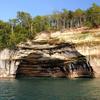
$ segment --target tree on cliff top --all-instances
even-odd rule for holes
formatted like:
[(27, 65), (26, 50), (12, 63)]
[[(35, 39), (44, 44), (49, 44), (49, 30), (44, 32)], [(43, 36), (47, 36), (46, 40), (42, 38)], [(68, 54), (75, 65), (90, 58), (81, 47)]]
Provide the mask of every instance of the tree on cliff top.
[(92, 7), (91, 7), (86, 11), (87, 15), (87, 23), (92, 27), (99, 27), (100, 25), (100, 6), (99, 6), (94, 3), (92, 5)]
[(95, 27), (100, 27), (100, 6), (99, 6), (94, 3), (90, 8), (85, 11), (81, 9), (77, 9), (74, 11), (70, 11), (66, 9), (64, 9), (61, 11), (57, 11), (50, 15), (44, 16), (37, 16), (33, 18), (32, 17), (29, 13), (25, 12), (17, 12), (17, 14), (16, 18), (9, 20), (9, 22), (0, 21), (0, 48), (7, 48), (5, 47), (13, 48), (19, 43), (28, 39), (34, 39), (35, 35), (40, 32), (43, 31), (52, 31), (65, 29), (76, 28), (84, 26)]

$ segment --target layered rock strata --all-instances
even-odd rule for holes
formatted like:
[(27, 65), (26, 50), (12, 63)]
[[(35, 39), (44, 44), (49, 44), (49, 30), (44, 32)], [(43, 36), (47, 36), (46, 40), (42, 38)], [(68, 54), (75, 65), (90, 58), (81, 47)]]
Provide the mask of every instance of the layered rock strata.
[(27, 56), (21, 58), (21, 61), (18, 67), (17, 72), (17, 77), (21, 76), (42, 77), (93, 77), (94, 73), (93, 74), (93, 70), (89, 63), (86, 59), (85, 56), (82, 55), (78, 52), (76, 50), (73, 44), (69, 43), (50, 44), (45, 44), (47, 43), (42, 44), (38, 42), (37, 44), (35, 41), (33, 47), (28, 46), (24, 46), (20, 48), (26, 50), (32, 50), (34, 51)]
[(0, 78), (13, 78), (23, 76), (40, 77), (77, 77), (93, 77), (94, 75), (93, 69), (92, 68), (89, 63), (85, 57), (86, 56), (81, 55), (75, 48), (74, 44), (70, 43), (51, 43), (40, 41), (30, 41), (30, 42), (19, 44), (16, 49), (17, 50), (13, 50), (5, 49), (0, 52)]

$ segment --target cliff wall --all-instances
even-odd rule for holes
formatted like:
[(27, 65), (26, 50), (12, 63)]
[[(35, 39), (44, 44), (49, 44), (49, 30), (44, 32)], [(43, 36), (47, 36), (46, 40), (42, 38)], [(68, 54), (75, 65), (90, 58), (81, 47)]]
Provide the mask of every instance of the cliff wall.
[(48, 43), (41, 41), (31, 41), (29, 42), (20, 44), (16, 50), (10, 50), (6, 49), (0, 52), (0, 76), (1, 78), (12, 77), (28, 76), (35, 77), (44, 77), (42, 76), (49, 77), (66, 77), (70, 78), (75, 77), (92, 77), (94, 76), (94, 72), (91, 65), (90, 64), (85, 57), (86, 56), (81, 55), (75, 48), (74, 44), (70, 43), (56, 43), (52, 44), (47, 42)]
[(28, 41), (17, 45), (17, 49), (15, 50), (3, 49), (5, 50), (0, 51), (0, 78), (7, 77), (11, 77), (13, 78), (21, 76), (34, 76), (39, 77), (37, 76), (56, 77), (100, 77), (100, 53), (99, 55), (100, 47), (99, 45), (100, 41), (100, 30), (96, 30), (90, 31), (91, 30), (87, 30), (83, 31), (65, 31), (62, 33), (63, 32), (45, 33), (41, 33), (36, 37), (34, 41)]

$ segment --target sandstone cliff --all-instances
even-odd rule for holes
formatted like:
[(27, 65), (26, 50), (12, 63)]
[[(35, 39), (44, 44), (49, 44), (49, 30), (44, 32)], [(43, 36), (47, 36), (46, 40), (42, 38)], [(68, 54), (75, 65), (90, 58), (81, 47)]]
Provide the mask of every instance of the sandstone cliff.
[(44, 76), (61, 77), (93, 77), (93, 70), (89, 63), (84, 56), (79, 53), (75, 48), (73, 44), (68, 43), (52, 44), (42, 44), (42, 45), (38, 43), (39, 44), (34, 44), (34, 48), (29, 48), (31, 47), (27, 46), (21, 49), (33, 49), (33, 53), (32, 53), (26, 57), (22, 58), (21, 62), (17, 70), (17, 76), (21, 76), (19, 75), (26, 76)]
[(52, 34), (43, 33), (39, 34), (34, 41), (29, 41), (22, 43), (18, 44), (16, 50), (13, 50), (5, 49), (1, 51), (0, 52), (0, 77), (2, 78), (7, 77), (32, 76), (39, 77), (37, 76), (54, 77), (95, 77), (100, 76), (99, 69), (100, 64), (99, 57), (99, 48), (100, 50), (99, 41), (99, 31), (95, 31), (97, 30), (93, 31), (86, 32), (80, 31), (66, 31), (62, 33), (60, 32), (50, 33)]
[(58, 32), (56, 32), (50, 35), (50, 37), (55, 38), (61, 41), (66, 42), (71, 42), (75, 43), (76, 50), (82, 54), (82, 55), (86, 56), (87, 60), (89, 61), (91, 66), (92, 66), (93, 69), (95, 74), (94, 73), (95, 77), (100, 77), (100, 51), (99, 53), (100, 49), (100, 28), (96, 29), (78, 28), (80, 29), (77, 29), (69, 30), (62, 32), (64, 33)]
[(14, 77), (25, 76), (29, 76), (34, 77), (32, 76), (39, 77), (37, 76), (42, 77), (42, 76), (49, 77), (71, 77), (69, 78), (76, 77), (93, 77), (94, 75), (94, 74), (93, 70), (91, 66), (85, 57), (86, 56), (81, 55), (75, 48), (74, 44), (70, 43), (59, 43), (53, 42), (53, 45), (52, 42), (36, 41), (30, 41), (30, 42), (19, 44), (17, 49), (12, 51), (7, 49), (3, 50), (0, 54), (1, 54), (0, 63), (1, 61), (0, 67), (1, 71), (0, 72), (0, 77)]

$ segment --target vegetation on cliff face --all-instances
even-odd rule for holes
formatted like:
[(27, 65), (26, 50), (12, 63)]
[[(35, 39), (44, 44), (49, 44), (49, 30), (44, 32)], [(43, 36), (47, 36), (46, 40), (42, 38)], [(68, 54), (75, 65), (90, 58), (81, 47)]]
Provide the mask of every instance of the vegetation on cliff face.
[(60, 12), (55, 12), (51, 15), (43, 16), (37, 16), (33, 18), (29, 13), (23, 12), (18, 12), (16, 18), (9, 20), (9, 22), (0, 21), (0, 49), (6, 48), (7, 47), (11, 48), (15, 48), (16, 44), (20, 43), (22, 41), (26, 41), (28, 39), (33, 39), (37, 33), (44, 31), (49, 31), (60, 30), (72, 28), (76, 28), (85, 26), (94, 27), (99, 27), (100, 25), (100, 6), (93, 4), (90, 8), (85, 11), (81, 9), (78, 9), (74, 11), (69, 11), (65, 9), (64, 9)]

